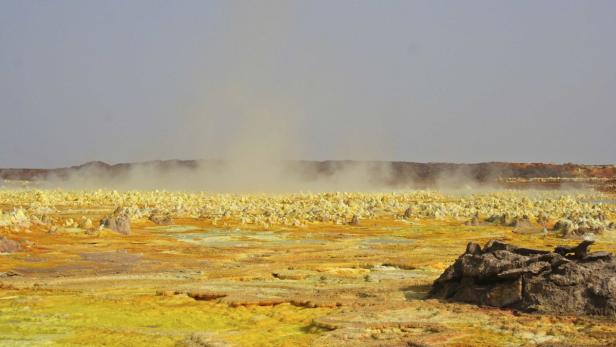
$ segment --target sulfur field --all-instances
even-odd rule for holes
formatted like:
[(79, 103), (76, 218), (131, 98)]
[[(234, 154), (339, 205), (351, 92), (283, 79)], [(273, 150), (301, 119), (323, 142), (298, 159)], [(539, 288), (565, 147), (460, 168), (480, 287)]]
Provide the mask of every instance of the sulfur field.
[(616, 195), (591, 191), (509, 190), (464, 192), (406, 191), (387, 193), (210, 194), (157, 191), (132, 191), (92, 190), (88, 191), (0, 189), (0, 346), (464, 346), (616, 346), (616, 325), (613, 317), (543, 314), (457, 303), (428, 298), (432, 283), (464, 250), (470, 240), (482, 245), (493, 239), (545, 250), (561, 245), (572, 246), (583, 240), (594, 240), (593, 250), (616, 252)]

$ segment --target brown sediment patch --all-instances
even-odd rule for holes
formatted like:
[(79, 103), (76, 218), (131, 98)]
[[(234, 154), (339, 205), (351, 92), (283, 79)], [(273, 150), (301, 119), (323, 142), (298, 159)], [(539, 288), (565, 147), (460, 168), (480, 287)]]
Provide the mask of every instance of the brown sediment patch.
[(13, 253), (22, 250), (20, 243), (14, 240), (7, 238), (3, 236), (0, 236), (0, 253)]
[(127, 265), (136, 263), (142, 258), (143, 254), (137, 254), (131, 253), (125, 250), (116, 250), (118, 251), (107, 252), (103, 252), (81, 253), (80, 256), (83, 260), (95, 262), (100, 263), (118, 263)]
[(284, 280), (302, 280), (307, 278), (310, 276), (315, 276), (316, 272), (311, 271), (291, 270), (280, 270), (282, 271), (277, 271), (272, 273), (272, 276), (279, 279)]
[(20, 277), (24, 275), (18, 271), (10, 270), (5, 272), (0, 272), (0, 278), (18, 277)]
[(512, 232), (516, 234), (527, 235), (535, 235), (540, 234), (544, 232), (543, 228), (535, 227), (517, 227), (512, 230)]
[[(228, 295), (224, 293), (219, 293), (203, 291), (191, 291), (184, 293), (188, 296), (196, 300), (213, 300), (225, 297)], [(176, 294), (182, 293), (180, 292), (176, 292)]]
[(91, 268), (87, 266), (81, 265), (74, 265), (67, 264), (51, 267), (17, 267), (16, 270), (21, 273), (25, 276), (32, 277), (44, 275), (51, 275), (59, 277), (69, 277), (88, 272)]
[(289, 303), (295, 306), (309, 308), (335, 308), (343, 306), (343, 303), (338, 301), (316, 300), (308, 300), (296, 299), (294, 300), (290, 300)]
[(450, 329), (444, 324), (433, 322), (415, 321), (399, 321), (382, 319), (376, 315), (371, 315), (364, 312), (359, 316), (352, 314), (337, 314), (313, 320), (313, 325), (330, 332), (315, 341), (314, 346), (325, 346), (333, 344), (341, 346), (444, 346), (452, 339), (461, 335)]
[(402, 270), (416, 270), (417, 268), (415, 265), (402, 263), (394, 262), (390, 262), (386, 263), (383, 263), (382, 266), (389, 267), (393, 267), (398, 268)]
[(225, 302), (232, 307), (253, 306), (274, 306), (289, 303), (288, 300), (283, 299), (279, 298), (243, 298), (241, 299), (231, 299)]

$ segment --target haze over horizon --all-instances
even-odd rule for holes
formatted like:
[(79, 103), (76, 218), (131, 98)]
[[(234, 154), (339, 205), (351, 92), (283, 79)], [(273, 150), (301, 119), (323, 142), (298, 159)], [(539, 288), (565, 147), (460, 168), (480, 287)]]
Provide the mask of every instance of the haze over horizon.
[(110, 163), (173, 159), (229, 158), (243, 164), (237, 170), (278, 160), (389, 160), (423, 162), (485, 162), (490, 161), (610, 164), (616, 161), (616, 2), (534, 1), (499, 2), (361, 1), (189, 1), (175, 2), (153, 1), (25, 1), (3, 0), (0, 9), (0, 167), (63, 167), (98, 160)]

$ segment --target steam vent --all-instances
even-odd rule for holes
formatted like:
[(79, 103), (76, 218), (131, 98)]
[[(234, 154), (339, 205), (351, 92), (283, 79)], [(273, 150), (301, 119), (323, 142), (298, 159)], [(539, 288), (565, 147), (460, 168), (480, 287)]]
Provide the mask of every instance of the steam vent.
[(575, 247), (557, 247), (552, 252), (518, 247), (492, 239), (483, 249), (476, 243), (468, 243), (466, 250), (434, 283), (430, 295), (433, 297), (485, 306), (510, 308), (526, 312), (552, 313), (578, 315), (596, 315), (616, 317), (616, 261), (610, 252), (589, 252), (588, 248), (594, 241), (584, 241)]

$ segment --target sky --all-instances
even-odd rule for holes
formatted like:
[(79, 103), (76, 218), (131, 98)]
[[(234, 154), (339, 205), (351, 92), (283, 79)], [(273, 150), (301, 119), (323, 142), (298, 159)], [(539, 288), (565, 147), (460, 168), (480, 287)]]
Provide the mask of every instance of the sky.
[(62, 1), (0, 0), (0, 167), (59, 167), (97, 160), (113, 163), (165, 159), (250, 159), (257, 164), (262, 159), (309, 159), (401, 160), (423, 162), (482, 162), (486, 161), (616, 163), (616, 1), (360, 1), (212, 1), (112, 1)]

